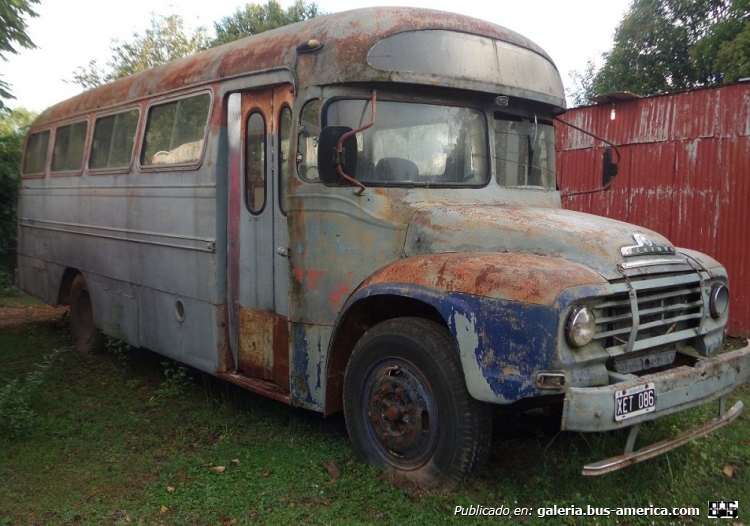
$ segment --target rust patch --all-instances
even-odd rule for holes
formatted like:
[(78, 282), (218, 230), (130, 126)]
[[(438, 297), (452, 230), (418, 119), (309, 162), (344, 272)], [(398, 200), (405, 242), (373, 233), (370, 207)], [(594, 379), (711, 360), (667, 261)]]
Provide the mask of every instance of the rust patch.
[(522, 254), (482, 253), (451, 253), (419, 256), (400, 260), (380, 270), (363, 283), (362, 287), (383, 283), (408, 283), (435, 289), (460, 292), (475, 295), (543, 305), (552, 305), (560, 292), (570, 287), (606, 283), (600, 275), (578, 264), (550, 257)]
[(267, 311), (244, 308), (240, 308), (238, 368), (247, 376), (266, 379), (271, 379), (273, 375), (273, 355), (274, 313)]
[(311, 291), (316, 288), (320, 279), (326, 275), (326, 271), (318, 270), (305, 270), (303, 274), (303, 270), (298, 268), (299, 269), (295, 269), (294, 274), (297, 281), (305, 286), (306, 290)]
[(334, 288), (329, 297), (329, 304), (334, 310), (338, 311), (349, 296), (351, 291), (348, 284), (352, 278), (353, 273), (349, 272), (345, 274), (344, 278), (337, 283)]

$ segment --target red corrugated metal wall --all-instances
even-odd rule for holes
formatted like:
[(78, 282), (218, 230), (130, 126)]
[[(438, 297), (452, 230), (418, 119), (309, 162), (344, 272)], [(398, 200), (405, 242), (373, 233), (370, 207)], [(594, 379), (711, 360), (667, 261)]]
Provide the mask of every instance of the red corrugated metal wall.
[[(729, 274), (731, 295), (729, 334), (750, 337), (750, 223), (750, 82), (730, 86), (570, 110), (562, 119), (607, 139), (617, 145), (622, 156), (618, 176), (609, 191), (563, 199), (563, 207), (619, 219), (664, 233), (675, 245), (703, 251), (725, 264)], [(568, 127), (557, 124), (558, 135), (557, 154), (559, 183), (563, 193), (596, 188), (601, 185), (603, 143)], [(616, 119), (610, 120), (613, 106)]]

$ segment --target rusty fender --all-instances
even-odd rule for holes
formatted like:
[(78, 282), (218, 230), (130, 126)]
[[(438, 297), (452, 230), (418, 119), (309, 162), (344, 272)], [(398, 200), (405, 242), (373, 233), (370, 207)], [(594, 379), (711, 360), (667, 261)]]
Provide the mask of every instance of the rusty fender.
[(355, 291), (342, 312), (346, 311), (357, 302), (376, 295), (388, 295), (413, 298), (433, 306), (440, 314), (453, 335), (457, 344), (470, 394), (476, 399), (494, 403), (507, 404), (526, 398), (551, 394), (537, 389), (533, 382), (537, 372), (552, 368), (559, 358), (557, 348), (563, 315), (570, 304), (578, 299), (602, 295), (608, 285), (602, 276), (578, 264), (550, 257), (522, 254), (486, 253), (450, 253), (425, 255), (402, 259), (376, 272)]

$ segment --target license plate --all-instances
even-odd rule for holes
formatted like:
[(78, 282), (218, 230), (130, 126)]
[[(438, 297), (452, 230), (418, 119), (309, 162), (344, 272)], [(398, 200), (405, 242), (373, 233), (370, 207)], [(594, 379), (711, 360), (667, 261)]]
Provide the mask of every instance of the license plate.
[(615, 420), (620, 421), (654, 411), (655, 409), (656, 396), (654, 383), (648, 383), (615, 392)]

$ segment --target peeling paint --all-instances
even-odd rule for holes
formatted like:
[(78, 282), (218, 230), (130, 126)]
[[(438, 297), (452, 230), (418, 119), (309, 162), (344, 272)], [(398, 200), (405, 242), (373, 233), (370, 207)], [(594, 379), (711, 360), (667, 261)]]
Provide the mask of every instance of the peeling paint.
[(495, 395), (486, 380), (477, 362), (477, 352), (479, 349), (479, 340), (476, 330), (476, 319), (473, 314), (466, 316), (460, 313), (453, 313), (451, 321), (454, 333), (458, 343), (461, 361), (469, 392), (477, 399), (494, 399)]

